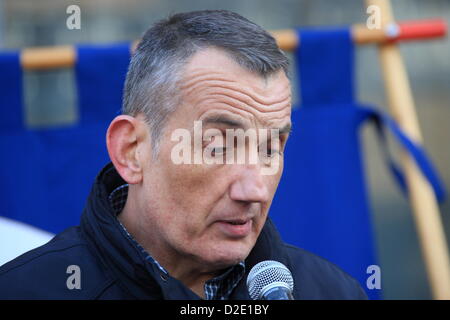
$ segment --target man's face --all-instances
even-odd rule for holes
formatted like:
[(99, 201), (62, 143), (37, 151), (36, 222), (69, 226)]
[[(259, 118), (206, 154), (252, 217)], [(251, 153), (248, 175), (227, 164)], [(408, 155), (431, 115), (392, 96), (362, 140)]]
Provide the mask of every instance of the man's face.
[[(143, 200), (145, 216), (142, 224), (152, 240), (151, 253), (171, 260), (188, 258), (207, 270), (223, 268), (245, 259), (253, 247), (265, 222), (271, 202), (282, 174), (283, 162), (282, 155), (288, 134), (286, 128), (290, 127), (291, 102), (290, 83), (283, 71), (265, 79), (244, 69), (218, 49), (205, 49), (195, 54), (189, 61), (183, 71), (181, 86), (182, 102), (170, 117), (164, 130), (157, 159), (153, 160), (149, 152), (144, 169), (143, 187), (139, 196)], [(194, 141), (194, 121), (202, 121), (203, 134), (209, 129), (214, 129), (225, 137), (226, 129), (257, 130), (261, 129), (284, 128), (279, 134), (279, 148), (272, 150), (272, 156), (278, 160), (279, 170), (273, 174), (261, 174), (263, 163), (250, 163), (247, 158), (245, 163), (201, 164), (175, 164), (171, 152), (178, 142), (170, 138), (175, 130), (188, 129)], [(216, 136), (198, 145), (191, 144), (194, 154), (195, 148), (204, 150), (218, 141)], [(213, 152), (226, 155), (228, 150), (217, 148)], [(265, 144), (270, 149), (274, 144)]]

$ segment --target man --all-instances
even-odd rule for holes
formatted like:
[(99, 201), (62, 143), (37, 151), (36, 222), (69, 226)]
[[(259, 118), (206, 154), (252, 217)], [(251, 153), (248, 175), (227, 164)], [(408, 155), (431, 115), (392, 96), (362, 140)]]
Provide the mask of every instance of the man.
[[(123, 113), (112, 121), (107, 133), (107, 147), (112, 162), (101, 171), (94, 184), (79, 226), (64, 231), (47, 244), (17, 258), (0, 269), (0, 298), (105, 299), (250, 299), (245, 282), (250, 269), (260, 261), (275, 260), (285, 264), (294, 276), (294, 299), (358, 299), (366, 297), (358, 283), (334, 265), (312, 254), (284, 243), (267, 215), (282, 173), (283, 155), (290, 129), (291, 100), (290, 83), (287, 75), (288, 61), (271, 36), (258, 26), (237, 14), (225, 11), (200, 11), (178, 14), (159, 22), (146, 32), (131, 60), (124, 91)], [(251, 161), (251, 134), (241, 139), (237, 135), (227, 140), (230, 132), (258, 132), (256, 161)], [(193, 138), (181, 142), (174, 133), (181, 130)], [(243, 162), (236, 161), (233, 156), (243, 151), (250, 151)], [(184, 161), (174, 161), (181, 146)], [(196, 131), (199, 123), (202, 130), (199, 141)]]

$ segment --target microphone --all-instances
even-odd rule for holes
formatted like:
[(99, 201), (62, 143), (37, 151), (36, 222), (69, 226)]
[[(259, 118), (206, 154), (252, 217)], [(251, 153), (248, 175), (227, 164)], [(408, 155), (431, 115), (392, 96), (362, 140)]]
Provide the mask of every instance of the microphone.
[(283, 264), (279, 262), (271, 260), (268, 260), (257, 263), (251, 270), (247, 278), (247, 285), (250, 297), (254, 300), (293, 300), (292, 294), (294, 283), (292, 275), (288, 268)]

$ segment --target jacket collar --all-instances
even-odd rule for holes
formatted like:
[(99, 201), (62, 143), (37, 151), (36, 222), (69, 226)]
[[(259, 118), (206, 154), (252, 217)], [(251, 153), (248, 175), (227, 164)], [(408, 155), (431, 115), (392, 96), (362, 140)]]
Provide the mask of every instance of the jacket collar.
[[(116, 188), (125, 183), (110, 162), (98, 175), (94, 183), (81, 219), (81, 230), (85, 233), (88, 240), (94, 248), (104, 268), (111, 278), (118, 280), (118, 285), (136, 299), (197, 299), (200, 298), (175, 278), (163, 274), (154, 264), (148, 263), (142, 252), (125, 233), (119, 222), (116, 218), (108, 198), (109, 194)], [(235, 289), (230, 299), (250, 299), (245, 283), (249, 272), (254, 265), (263, 260), (276, 260), (288, 266), (290, 265), (287, 255), (283, 249), (283, 243), (276, 229), (271, 220), (267, 220), (255, 246), (246, 260), (246, 274)]]

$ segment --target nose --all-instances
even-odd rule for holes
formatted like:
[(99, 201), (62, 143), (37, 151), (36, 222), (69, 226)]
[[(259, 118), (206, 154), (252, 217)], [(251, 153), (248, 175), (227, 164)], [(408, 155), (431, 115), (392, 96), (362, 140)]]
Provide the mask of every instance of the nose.
[(246, 202), (256, 202), (263, 203), (269, 201), (269, 197), (270, 197), (268, 188), (263, 178), (259, 165), (243, 165), (239, 167), (239, 171), (237, 179), (233, 182), (230, 188), (230, 197), (232, 200)]

